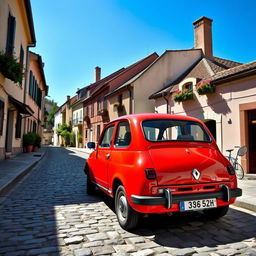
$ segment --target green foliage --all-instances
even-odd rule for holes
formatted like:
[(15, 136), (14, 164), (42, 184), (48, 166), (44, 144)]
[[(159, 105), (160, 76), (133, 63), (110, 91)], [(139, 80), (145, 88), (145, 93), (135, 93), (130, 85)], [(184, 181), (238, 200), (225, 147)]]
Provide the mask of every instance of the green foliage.
[(81, 144), (82, 144), (83, 139), (81, 134), (78, 134), (78, 143)]
[(62, 133), (63, 131), (67, 131), (71, 132), (71, 126), (69, 126), (65, 123), (63, 123), (63, 125), (62, 123), (56, 131), (57, 134), (63, 136)]
[(209, 80), (203, 80), (205, 81), (200, 81), (198, 84), (197, 82), (196, 89), (199, 95), (204, 95), (208, 93), (214, 93), (215, 91), (215, 87), (212, 83), (211, 85), (211, 81)]
[(67, 130), (63, 130), (65, 131), (62, 131), (61, 135), (64, 139), (65, 146), (69, 146), (70, 144), (70, 132)]
[(28, 133), (23, 135), (23, 146), (34, 145), (36, 140), (36, 134), (33, 132), (28, 132)]
[(45, 102), (46, 102), (52, 105), (51, 109), (48, 111), (45, 110), (46, 121), (46, 125), (49, 125), (47, 126), (53, 127), (54, 125), (54, 116), (59, 107), (58, 108), (57, 103), (52, 100), (50, 101), (49, 99), (45, 98)]
[(21, 85), (24, 73), (24, 68), (22, 64), (20, 63), (19, 63), (18, 59), (17, 59), (12, 56), (13, 55), (0, 53), (0, 72), (7, 78), (11, 80), (16, 83), (19, 82)]
[(179, 91), (177, 92), (173, 95), (173, 99), (174, 101), (179, 103), (185, 101), (193, 99), (194, 93), (193, 95), (193, 91)]
[(37, 134), (35, 134), (35, 139), (34, 146), (40, 147), (41, 145), (41, 136)]
[(75, 147), (76, 145), (76, 136), (74, 132), (71, 132), (70, 135), (70, 145), (71, 147)]

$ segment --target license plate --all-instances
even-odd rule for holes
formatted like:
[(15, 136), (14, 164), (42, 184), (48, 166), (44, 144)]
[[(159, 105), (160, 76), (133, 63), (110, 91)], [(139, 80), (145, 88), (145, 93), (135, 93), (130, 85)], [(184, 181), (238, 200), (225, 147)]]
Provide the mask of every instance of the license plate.
[(194, 200), (188, 201), (184, 201), (180, 202), (180, 211), (198, 210), (206, 209), (210, 208), (214, 208), (217, 207), (216, 198), (214, 198), (210, 199)]

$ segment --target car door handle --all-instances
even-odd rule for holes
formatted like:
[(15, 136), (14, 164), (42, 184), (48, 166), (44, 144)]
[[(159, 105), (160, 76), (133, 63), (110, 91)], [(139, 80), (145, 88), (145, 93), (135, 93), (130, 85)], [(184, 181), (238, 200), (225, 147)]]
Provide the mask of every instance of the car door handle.
[(109, 159), (110, 158), (110, 154), (109, 153), (105, 155), (106, 159)]

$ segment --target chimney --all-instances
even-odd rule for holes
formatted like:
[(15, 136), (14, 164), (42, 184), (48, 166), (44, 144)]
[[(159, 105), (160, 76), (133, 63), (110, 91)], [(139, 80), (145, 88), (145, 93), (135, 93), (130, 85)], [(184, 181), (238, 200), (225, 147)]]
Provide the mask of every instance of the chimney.
[(96, 68), (95, 66), (95, 82), (99, 81), (101, 78), (101, 68), (97, 66)]
[(211, 58), (213, 57), (212, 46), (212, 19), (210, 19), (204, 16), (193, 22), (194, 28), (194, 48), (198, 49), (202, 49), (203, 52), (206, 57)]
[(70, 100), (70, 96), (68, 94), (67, 99), (68, 102)]

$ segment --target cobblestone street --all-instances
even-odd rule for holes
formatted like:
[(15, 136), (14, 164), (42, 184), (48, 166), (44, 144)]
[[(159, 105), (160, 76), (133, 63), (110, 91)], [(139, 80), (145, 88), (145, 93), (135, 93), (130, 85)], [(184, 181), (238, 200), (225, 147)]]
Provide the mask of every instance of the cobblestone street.
[(236, 207), (232, 207), (227, 215), (218, 221), (211, 221), (204, 219), (200, 213), (188, 214), (176, 214), (171, 216), (155, 215), (142, 219), (139, 228), (130, 233), (120, 228), (113, 210), (113, 201), (100, 193), (95, 196), (87, 196), (86, 191), (86, 180), (83, 171), (85, 153), (75, 153), (63, 148), (55, 148), (51, 147), (41, 163), (24, 179), (17, 185), (1, 204), (0, 209), (0, 255), (74, 255), (78, 256), (87, 255), (134, 255), (138, 256), (155, 255), (199, 255), (203, 256), (210, 255), (256, 255), (256, 213)]

